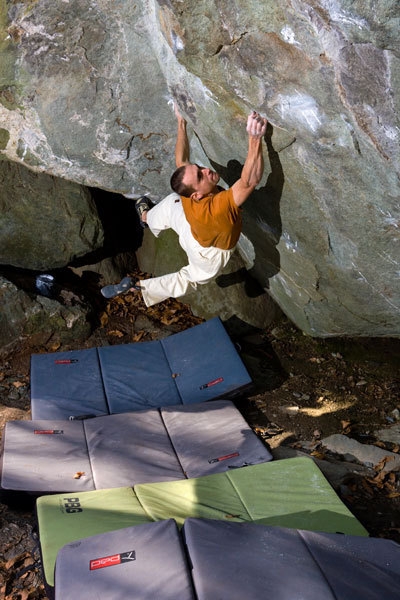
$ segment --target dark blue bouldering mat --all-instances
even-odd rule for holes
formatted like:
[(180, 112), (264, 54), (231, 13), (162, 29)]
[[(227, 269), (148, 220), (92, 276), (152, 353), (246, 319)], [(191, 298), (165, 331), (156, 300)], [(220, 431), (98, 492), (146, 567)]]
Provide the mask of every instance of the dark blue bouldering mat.
[(176, 375), (174, 380), (183, 404), (197, 403), (222, 397), (233, 397), (251, 382), (249, 375), (234, 345), (230, 339), (220, 319), (214, 318), (198, 326), (184, 331), (177, 335), (164, 338), (161, 342), (172, 373)]
[(31, 406), (33, 419), (49, 419), (78, 418), (84, 415), (112, 414), (179, 404), (185, 405), (221, 398), (230, 398), (241, 393), (251, 385), (251, 379), (236, 349), (219, 318), (217, 317), (161, 340), (103, 347), (68, 352), (31, 355)]
[(175, 405), (181, 403), (181, 399), (176, 387), (162, 344), (158, 341), (103, 347), (98, 348), (101, 370), (110, 414), (150, 408), (155, 408), (166, 405)]
[(31, 355), (30, 385), (31, 389), (31, 411), (33, 419), (63, 419), (76, 414), (80, 415), (85, 414), (100, 415), (109, 414), (102, 378), (97, 348), (92, 348), (73, 351)]

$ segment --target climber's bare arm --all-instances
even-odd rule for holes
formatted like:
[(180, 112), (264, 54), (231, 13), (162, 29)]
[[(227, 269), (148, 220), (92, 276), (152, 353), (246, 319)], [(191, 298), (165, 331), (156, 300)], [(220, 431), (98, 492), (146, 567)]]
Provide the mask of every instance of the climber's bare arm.
[(176, 102), (174, 102), (174, 110), (177, 120), (177, 136), (175, 148), (175, 157), (176, 167), (178, 168), (190, 162), (190, 150), (189, 143), (187, 135), (186, 126), (186, 121), (180, 113)]
[(246, 130), (248, 134), (248, 153), (242, 171), (240, 179), (233, 184), (232, 188), (234, 203), (238, 206), (244, 203), (260, 182), (264, 168), (264, 164), (262, 150), (262, 139), (266, 134), (267, 120), (259, 115), (257, 112), (253, 111), (248, 117)]

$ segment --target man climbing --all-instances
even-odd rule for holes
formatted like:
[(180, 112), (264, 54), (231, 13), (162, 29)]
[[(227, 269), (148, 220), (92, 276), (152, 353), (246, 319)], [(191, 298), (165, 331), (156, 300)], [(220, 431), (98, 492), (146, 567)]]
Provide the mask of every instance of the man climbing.
[(182, 296), (191, 288), (196, 289), (198, 284), (204, 284), (215, 278), (226, 265), (235, 248), (240, 235), (242, 222), (240, 208), (260, 182), (264, 168), (262, 149), (262, 139), (266, 132), (267, 120), (254, 111), (248, 116), (246, 129), (248, 136), (248, 153), (240, 177), (227, 191), (218, 186), (220, 176), (214, 171), (190, 162), (190, 151), (186, 128), (186, 120), (182, 117), (175, 103), (175, 112), (178, 127), (175, 151), (176, 170), (171, 177), (171, 186), (174, 192), (155, 205), (145, 197), (136, 200), (136, 209), (143, 227), (148, 227), (156, 237), (164, 230), (171, 228), (178, 234), (180, 244), (188, 256), (188, 264), (177, 272), (135, 282), (131, 277), (125, 277), (119, 284), (104, 286), (101, 291), (106, 298), (111, 298), (128, 291), (140, 290), (146, 306), (151, 306), (168, 298)]

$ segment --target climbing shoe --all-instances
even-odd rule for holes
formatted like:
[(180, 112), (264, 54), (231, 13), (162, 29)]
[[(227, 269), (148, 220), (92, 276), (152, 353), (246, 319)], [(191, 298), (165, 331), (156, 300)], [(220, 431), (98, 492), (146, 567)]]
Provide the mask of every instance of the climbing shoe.
[(140, 290), (141, 286), (136, 283), (135, 280), (130, 277), (126, 277), (121, 280), (121, 283), (108, 285), (101, 288), (101, 294), (106, 298), (113, 298), (123, 293), (127, 292), (131, 290)]
[(149, 211), (153, 206), (153, 204), (150, 199), (145, 196), (142, 197), (135, 201), (135, 207), (137, 214), (138, 214), (141, 226), (144, 228), (148, 227), (147, 223), (142, 220), (143, 211), (144, 212)]

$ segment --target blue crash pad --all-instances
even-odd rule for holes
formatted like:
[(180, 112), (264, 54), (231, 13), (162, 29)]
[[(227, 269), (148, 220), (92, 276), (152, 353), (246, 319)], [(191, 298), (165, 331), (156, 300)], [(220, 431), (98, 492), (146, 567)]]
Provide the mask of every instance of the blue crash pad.
[(59, 419), (78, 418), (84, 415), (104, 415), (179, 404), (184, 405), (222, 398), (230, 398), (241, 393), (251, 385), (251, 379), (235, 347), (227, 333), (220, 319), (216, 317), (201, 324), (163, 339), (147, 342), (110, 346), (67, 352), (31, 355), (31, 410), (33, 419)]
[(33, 419), (64, 419), (76, 414), (80, 415), (84, 414), (99, 415), (109, 414), (108, 406), (104, 389), (97, 347), (73, 351), (31, 355), (30, 381), (31, 393), (31, 410)]

